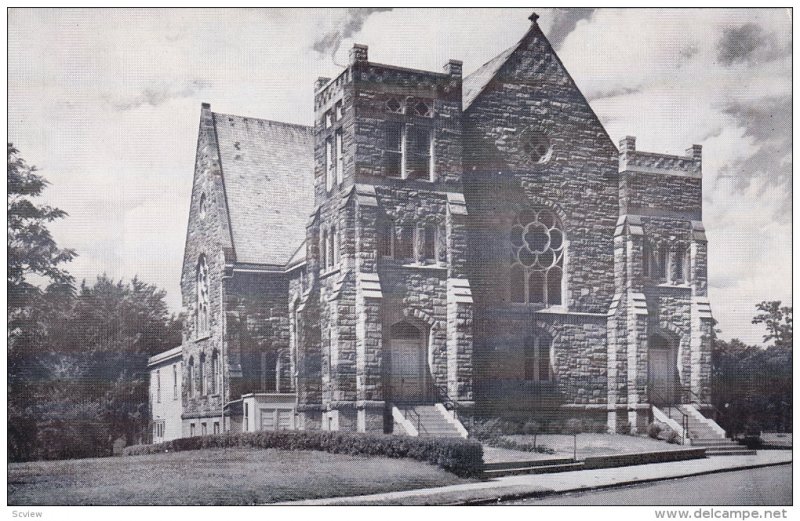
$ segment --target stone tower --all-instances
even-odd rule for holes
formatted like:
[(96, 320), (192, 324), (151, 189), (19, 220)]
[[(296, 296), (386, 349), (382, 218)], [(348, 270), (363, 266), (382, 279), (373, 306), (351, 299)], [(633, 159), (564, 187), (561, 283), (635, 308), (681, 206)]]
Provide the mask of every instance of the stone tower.
[(391, 408), (398, 403), (433, 403), (458, 401), (463, 408), (472, 404), (472, 366), (471, 295), (466, 273), (466, 211), (462, 189), (461, 96), (461, 62), (449, 61), (441, 73), (414, 70), (368, 62), (367, 46), (353, 46), (348, 67), (335, 79), (320, 78), (316, 84), (314, 144), (315, 174), (315, 207), (307, 229), (307, 263), (310, 285), (300, 304), (301, 342), (298, 411), (306, 428), (386, 432), (392, 430)]

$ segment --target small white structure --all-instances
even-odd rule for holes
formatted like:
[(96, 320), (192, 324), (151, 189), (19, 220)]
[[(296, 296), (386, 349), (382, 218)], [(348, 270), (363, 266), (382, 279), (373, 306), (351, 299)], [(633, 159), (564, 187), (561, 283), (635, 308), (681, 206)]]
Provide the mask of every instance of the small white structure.
[(153, 444), (182, 437), (182, 422), (181, 418), (182, 410), (182, 347), (179, 346), (148, 358), (148, 368), (150, 375), (150, 396), (152, 427), (152, 436)]

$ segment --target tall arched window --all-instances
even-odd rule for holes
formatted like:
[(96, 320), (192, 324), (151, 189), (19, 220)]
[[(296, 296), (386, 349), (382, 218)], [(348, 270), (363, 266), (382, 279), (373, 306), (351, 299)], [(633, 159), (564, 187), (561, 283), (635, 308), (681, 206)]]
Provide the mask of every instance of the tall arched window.
[(218, 394), (219, 384), (219, 354), (217, 350), (212, 353), (211, 366), (211, 380), (210, 385), (211, 394), (214, 395)]
[(197, 293), (196, 298), (196, 334), (198, 337), (207, 334), (209, 330), (209, 290), (208, 269), (205, 256), (201, 255), (197, 263), (196, 276), (196, 289)]
[(188, 364), (187, 374), (188, 378), (188, 387), (189, 391), (188, 393), (189, 397), (195, 396), (196, 389), (195, 380), (194, 366), (195, 362), (193, 357), (190, 357)]
[(518, 214), (511, 229), (510, 238), (512, 250), (510, 279), (511, 301), (520, 303), (558, 305), (562, 304), (562, 285), (564, 258), (565, 238), (561, 223), (555, 214), (547, 209), (530, 210), (526, 209)]
[(199, 380), (199, 384), (200, 391), (202, 395), (206, 395), (208, 390), (205, 375), (205, 370), (206, 358), (204, 353), (201, 353), (200, 357), (198, 374)]
[(552, 341), (549, 335), (542, 331), (538, 331), (526, 338), (524, 347), (525, 351), (524, 370), (524, 376), (525, 380), (538, 381), (548, 381), (552, 379), (551, 362), (550, 352)]

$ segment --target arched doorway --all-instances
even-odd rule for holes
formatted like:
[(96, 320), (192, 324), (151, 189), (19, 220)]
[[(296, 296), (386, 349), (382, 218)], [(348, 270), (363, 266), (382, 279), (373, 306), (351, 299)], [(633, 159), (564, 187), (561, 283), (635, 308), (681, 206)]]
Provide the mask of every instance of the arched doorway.
[(667, 337), (660, 335), (652, 335), (648, 341), (648, 381), (650, 392), (650, 402), (655, 405), (670, 405), (676, 403), (676, 387), (675, 383), (677, 372), (676, 367), (677, 355), (674, 343)]
[(391, 399), (396, 403), (418, 403), (423, 402), (427, 399), (425, 369), (426, 364), (424, 335), (422, 330), (406, 321), (402, 321), (390, 327), (390, 361), (388, 379)]

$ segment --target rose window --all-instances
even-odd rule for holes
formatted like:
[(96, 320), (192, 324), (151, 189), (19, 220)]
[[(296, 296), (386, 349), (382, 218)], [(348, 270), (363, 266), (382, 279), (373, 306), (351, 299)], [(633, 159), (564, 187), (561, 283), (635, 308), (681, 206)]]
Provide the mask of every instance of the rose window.
[(564, 234), (560, 221), (552, 211), (545, 209), (538, 210), (524, 210), (518, 214), (511, 229), (510, 238), (512, 252), (510, 289), (512, 302), (537, 304), (558, 305), (562, 303), (561, 290), (563, 274)]

